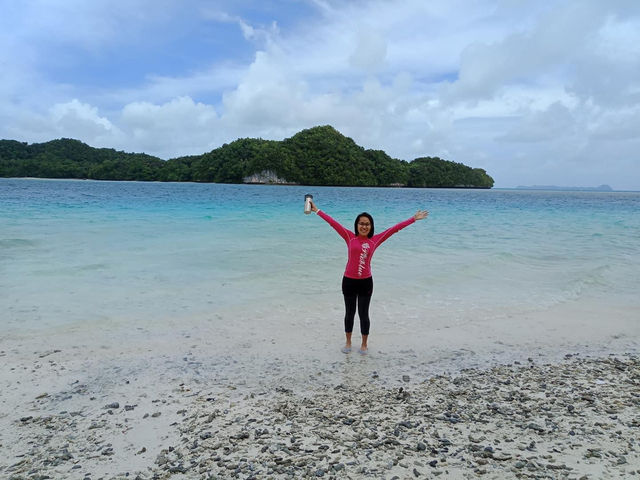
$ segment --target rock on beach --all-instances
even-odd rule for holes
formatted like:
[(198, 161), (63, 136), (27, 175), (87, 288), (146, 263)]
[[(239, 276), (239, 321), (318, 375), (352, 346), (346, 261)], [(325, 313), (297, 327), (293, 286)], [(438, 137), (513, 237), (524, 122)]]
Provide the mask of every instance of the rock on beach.
[(117, 463), (119, 446), (108, 441), (108, 433), (127, 428), (126, 416), (137, 412), (107, 404), (113, 410), (111, 416), (102, 409), (89, 412), (22, 416), (12, 423), (29, 441), (21, 456), (0, 459), (0, 478), (61, 478), (84, 478), (90, 466), (100, 465), (111, 473), (100, 478), (168, 479), (173, 478), (227, 478), (250, 479), (273, 478), (479, 478), (640, 478), (640, 360), (634, 355), (598, 359), (567, 358), (560, 363), (548, 365), (506, 365), (484, 370), (468, 369), (454, 375), (437, 375), (415, 384), (402, 380), (402, 387), (386, 385), (372, 377), (357, 384), (328, 384), (299, 390), (276, 385), (270, 390), (245, 391), (239, 399), (233, 390), (195, 394), (185, 391), (163, 410), (155, 404), (162, 416), (149, 416), (144, 422), (157, 422), (173, 414), (171, 441), (154, 450), (135, 445), (133, 453), (146, 458), (144, 468), (127, 470), (129, 465)]

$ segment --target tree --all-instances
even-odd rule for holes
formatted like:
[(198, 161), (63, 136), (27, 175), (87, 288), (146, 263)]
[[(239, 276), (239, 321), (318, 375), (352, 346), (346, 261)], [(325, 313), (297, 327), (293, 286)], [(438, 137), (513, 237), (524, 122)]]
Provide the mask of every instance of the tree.
[(284, 182), (309, 185), (365, 186), (458, 187), (491, 188), (494, 180), (483, 170), (434, 157), (422, 157), (409, 162), (392, 158), (381, 150), (366, 150), (330, 126), (320, 126), (303, 130), (282, 141), (242, 138), (201, 155), (174, 158), (166, 161), (142, 153), (127, 153), (105, 148), (93, 148), (77, 140), (61, 139), (39, 144), (30, 144), (9, 140), (0, 140), (0, 176), (25, 176), (59, 178), (85, 178), (107, 180), (182, 181), (240, 183), (247, 177), (267, 171), (275, 173)]

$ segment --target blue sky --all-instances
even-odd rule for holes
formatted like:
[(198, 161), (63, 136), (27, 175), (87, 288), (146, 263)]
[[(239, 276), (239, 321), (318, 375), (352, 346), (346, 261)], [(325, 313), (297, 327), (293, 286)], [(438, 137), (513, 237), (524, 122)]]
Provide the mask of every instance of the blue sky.
[(243, 136), (280, 140), (315, 125), (331, 125), (366, 148), (381, 149), (396, 158), (410, 160), (422, 156), (436, 156), (488, 170), (499, 187), (540, 184), (593, 186), (605, 183), (616, 189), (640, 190), (640, 3), (635, 0), (546, 0), (540, 3), (521, 0), (340, 1), (328, 0), (253, 1), (157, 0), (0, 0), (0, 137), (35, 143), (63, 137), (76, 138), (93, 146), (153, 154), (165, 158), (204, 153)]

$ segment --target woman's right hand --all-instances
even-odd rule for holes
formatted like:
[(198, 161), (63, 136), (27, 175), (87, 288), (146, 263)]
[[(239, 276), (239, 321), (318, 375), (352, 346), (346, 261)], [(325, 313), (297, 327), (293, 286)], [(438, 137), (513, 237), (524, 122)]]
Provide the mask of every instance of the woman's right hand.
[(313, 201), (314, 200), (310, 200), (311, 208), (311, 209), (315, 214), (319, 210)]
[(414, 216), (415, 221), (420, 220), (425, 218), (428, 216), (429, 212), (425, 210), (418, 210)]

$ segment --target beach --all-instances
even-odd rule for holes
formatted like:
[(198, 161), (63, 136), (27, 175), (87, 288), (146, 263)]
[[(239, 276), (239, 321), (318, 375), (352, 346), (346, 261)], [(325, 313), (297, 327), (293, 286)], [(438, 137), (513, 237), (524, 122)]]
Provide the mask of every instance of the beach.
[(419, 207), (430, 210), (429, 218), (398, 232), (375, 253), (370, 354), (342, 354), (344, 307), (339, 285), (346, 258), (345, 244), (322, 219), (301, 213), (306, 187), (285, 187), (0, 179), (0, 478), (23, 479), (202, 478), (632, 478), (640, 473), (638, 450), (639, 269), (640, 193), (624, 193), (315, 188), (314, 200), (346, 226), (361, 209), (373, 212), (380, 230), (407, 218)]
[[(484, 339), (465, 325), (440, 329), (430, 338), (431, 353), (412, 345), (408, 338), (398, 339), (404, 347), (372, 337), (370, 354), (340, 353), (341, 332), (313, 331), (319, 344), (304, 343), (304, 330), (287, 337), (277, 331), (265, 332), (262, 342), (194, 323), (190, 329), (130, 329), (126, 324), (37, 336), (3, 337), (0, 347), (0, 422), (0, 478), (17, 479), (68, 478), (72, 479), (265, 478), (521, 478), (632, 478), (640, 473), (639, 417), (640, 407), (640, 364), (631, 322), (601, 322), (600, 328), (576, 333), (577, 326), (549, 316), (530, 320), (531, 330), (504, 336), (500, 350), (488, 339), (497, 334), (502, 322), (483, 325)], [(554, 329), (553, 337), (532, 335), (535, 331)], [(586, 313), (580, 321), (595, 323)], [(574, 338), (572, 349), (565, 341)]]
[(230, 357), (211, 368), (228, 375), (212, 375), (196, 355), (184, 356), (182, 368), (167, 370), (154, 361), (141, 371), (131, 358), (105, 364), (100, 378), (82, 380), (82, 362), (73, 351), (53, 349), (18, 354), (2, 349), (2, 397), (0, 477), (9, 479), (214, 478), (480, 478), (632, 478), (640, 473), (640, 360), (637, 355), (614, 355), (591, 359), (572, 353), (553, 363), (541, 363), (535, 358), (484, 369), (473, 368), (424, 378), (407, 366), (384, 372), (371, 370), (370, 357), (344, 354), (335, 364), (300, 367), (297, 375), (275, 375), (262, 382), (242, 382), (242, 371)]

